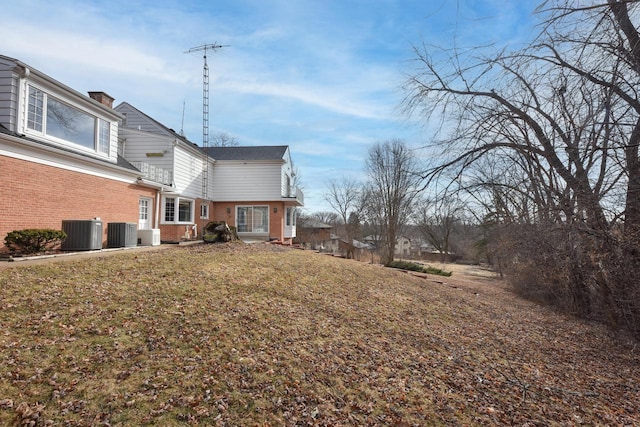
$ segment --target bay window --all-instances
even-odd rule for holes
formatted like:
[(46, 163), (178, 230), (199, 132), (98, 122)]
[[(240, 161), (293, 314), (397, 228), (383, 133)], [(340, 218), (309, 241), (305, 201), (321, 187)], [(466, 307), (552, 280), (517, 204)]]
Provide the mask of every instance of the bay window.
[(164, 197), (163, 214), (163, 223), (193, 223), (193, 208), (194, 204), (193, 200), (176, 197)]

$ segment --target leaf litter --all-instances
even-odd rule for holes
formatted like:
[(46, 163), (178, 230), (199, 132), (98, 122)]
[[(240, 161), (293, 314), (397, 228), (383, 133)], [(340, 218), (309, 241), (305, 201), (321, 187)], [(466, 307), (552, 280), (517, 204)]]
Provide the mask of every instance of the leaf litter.
[(450, 278), (408, 274), (393, 269), (276, 246), (231, 244), (178, 247), (161, 251), (125, 252), (89, 260), (69, 261), (0, 270), (0, 425), (221, 425), (334, 425), (629, 425), (640, 424), (640, 365), (636, 343), (610, 335), (604, 327), (564, 316), (516, 297), (497, 279), (456, 273)]

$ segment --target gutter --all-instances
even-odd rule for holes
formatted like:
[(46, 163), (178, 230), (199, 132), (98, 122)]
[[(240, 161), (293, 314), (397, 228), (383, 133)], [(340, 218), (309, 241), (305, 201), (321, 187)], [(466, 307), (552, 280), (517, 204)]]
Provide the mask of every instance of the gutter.
[(81, 162), (87, 165), (98, 166), (127, 174), (133, 176), (139, 176), (139, 171), (122, 167), (105, 159), (96, 158), (90, 155), (85, 155), (76, 153), (70, 150), (69, 151), (52, 146), (46, 143), (33, 140), (24, 136), (16, 136), (8, 134), (3, 134), (2, 140), (19, 148), (26, 146), (42, 153), (60, 157), (64, 159), (73, 159)]

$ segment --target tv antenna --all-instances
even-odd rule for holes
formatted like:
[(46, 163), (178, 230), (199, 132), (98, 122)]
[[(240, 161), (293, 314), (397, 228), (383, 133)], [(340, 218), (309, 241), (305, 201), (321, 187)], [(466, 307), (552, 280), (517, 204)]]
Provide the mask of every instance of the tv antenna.
[(203, 52), (204, 65), (203, 68), (203, 132), (202, 145), (204, 156), (203, 160), (202, 181), (202, 197), (205, 201), (209, 200), (208, 195), (208, 168), (209, 158), (208, 154), (209, 142), (209, 68), (207, 62), (207, 51), (214, 51), (230, 45), (221, 45), (214, 43), (194, 47), (189, 49), (185, 53)]
[(186, 102), (187, 101), (183, 100), (183, 105), (182, 118), (181, 125), (180, 136), (185, 137), (184, 128), (184, 120), (185, 112)]

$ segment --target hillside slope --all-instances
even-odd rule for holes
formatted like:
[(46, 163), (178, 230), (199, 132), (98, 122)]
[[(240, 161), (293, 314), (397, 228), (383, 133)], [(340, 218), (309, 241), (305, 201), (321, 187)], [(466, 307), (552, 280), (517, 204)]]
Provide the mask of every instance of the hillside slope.
[(71, 425), (415, 425), (527, 424), (531, 425), (640, 424), (640, 359), (636, 345), (609, 337), (605, 328), (568, 318), (518, 298), (493, 279), (456, 272), (450, 279), (434, 276), (421, 277), (378, 266), (303, 251), (263, 245), (226, 244), (171, 248), (164, 251), (126, 252), (91, 259), (3, 269), (0, 278), (0, 425), (26, 420)]

